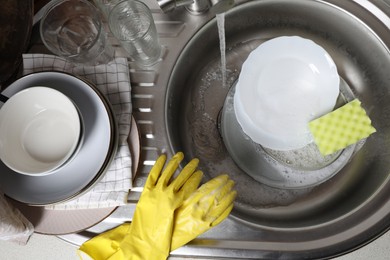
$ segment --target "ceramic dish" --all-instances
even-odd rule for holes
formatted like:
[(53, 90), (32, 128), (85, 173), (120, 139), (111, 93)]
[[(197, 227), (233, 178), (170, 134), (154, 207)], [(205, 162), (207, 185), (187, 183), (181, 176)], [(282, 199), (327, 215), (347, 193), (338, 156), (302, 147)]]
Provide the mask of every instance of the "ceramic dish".
[[(7, 200), (21, 211), (26, 218), (34, 225), (34, 232), (49, 235), (59, 235), (70, 234), (82, 231), (91, 227), (102, 221), (104, 219), (117, 211), (115, 207), (92, 209), (66, 210), (54, 210), (43, 207), (30, 206), (10, 199)], [(132, 174), (134, 179), (136, 175), (140, 157), (140, 143), (139, 130), (133, 117), (132, 119), (131, 130), (128, 138), (128, 142), (130, 150), (132, 163)]]
[(58, 91), (51, 88), (37, 86), (22, 90), (11, 97), (0, 109), (0, 155), (1, 161), (14, 171), (24, 174), (35, 176), (49, 174), (70, 159), (77, 147), (80, 139), (81, 127), (82, 129), (78, 111), (73, 102), (65, 95)]
[(68, 96), (76, 105), (79, 111), (84, 128), (83, 138), (79, 146), (78, 154), (68, 163), (62, 167), (55, 170), (52, 174), (44, 176), (30, 176), (17, 174), (0, 162), (0, 187), (7, 196), (21, 202), (32, 205), (47, 205), (66, 201), (87, 192), (102, 176), (115, 154), (117, 148), (118, 138), (117, 129), (113, 113), (108, 103), (100, 92), (93, 86), (85, 81), (68, 74), (60, 72), (40, 72), (27, 75), (17, 80), (1, 93), (8, 98), (18, 92), (29, 87), (40, 85), (52, 88), (57, 90)]
[(284, 151), (302, 148), (313, 141), (310, 131), (307, 126), (308, 122), (333, 110), (339, 94), (339, 77), (336, 66), (331, 57), (323, 48), (311, 40), (296, 36), (283, 36), (274, 38), (263, 43), (250, 53), (242, 68), (237, 84), (234, 99), (234, 108), (237, 119), (243, 130), (253, 141), (271, 149)]

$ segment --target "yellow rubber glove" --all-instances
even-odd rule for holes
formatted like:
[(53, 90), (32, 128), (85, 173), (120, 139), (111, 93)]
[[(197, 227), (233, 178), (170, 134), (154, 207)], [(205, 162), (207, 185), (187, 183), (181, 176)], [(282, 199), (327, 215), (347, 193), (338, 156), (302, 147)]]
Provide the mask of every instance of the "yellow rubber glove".
[[(193, 195), (193, 193), (198, 187), (200, 180), (196, 180), (195, 175), (191, 176), (195, 181), (188, 182), (193, 186), (186, 185), (185, 200), (175, 213), (174, 227), (172, 238), (172, 242), (171, 251), (187, 243), (212, 227), (217, 225), (225, 219), (230, 213), (233, 207), (233, 201), (237, 193), (231, 190), (233, 186), (233, 182), (225, 175), (219, 176), (202, 185)], [(113, 254), (120, 243), (129, 231), (132, 223), (125, 223), (117, 227), (101, 234), (84, 243), (79, 250), (86, 253), (94, 259), (99, 260), (106, 259)]]
[(227, 175), (221, 175), (204, 184), (192, 195), (184, 201), (182, 206), (175, 212), (175, 216), (174, 229), (172, 238), (171, 251), (172, 251), (184, 245), (206, 231), (222, 222), (230, 213), (233, 208), (233, 203), (237, 194), (236, 191), (232, 190), (234, 183)]
[(85, 242), (81, 245), (77, 252), (81, 260), (82, 259), (89, 260), (89, 259), (98, 260), (106, 260), (115, 253), (118, 249), (120, 245), (126, 234), (128, 234), (131, 223), (125, 223), (115, 228), (100, 234)]
[(151, 259), (155, 260), (164, 259), (168, 257), (170, 251), (172, 236), (174, 216), (174, 211), (183, 203), (185, 188), (181, 188), (186, 185), (194, 186), (186, 181), (194, 174), (199, 162), (196, 158), (186, 165), (177, 178), (170, 182), (171, 178), (177, 169), (184, 156), (182, 153), (177, 153), (170, 161), (162, 172), (166, 159), (165, 155), (159, 157), (152, 169), (149, 175), (134, 214), (133, 220), (128, 232), (113, 255), (107, 259), (135, 259), (146, 260)]

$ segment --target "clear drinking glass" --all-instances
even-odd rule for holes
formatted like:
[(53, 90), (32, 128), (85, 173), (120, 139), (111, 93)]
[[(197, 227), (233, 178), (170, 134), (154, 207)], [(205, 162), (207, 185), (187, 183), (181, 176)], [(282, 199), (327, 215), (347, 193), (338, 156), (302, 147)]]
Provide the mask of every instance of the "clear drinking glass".
[(112, 8), (109, 14), (109, 26), (112, 33), (120, 42), (122, 46), (137, 63), (142, 66), (149, 66), (155, 64), (159, 59), (161, 55), (161, 46), (158, 37), (156, 28), (150, 9), (142, 2), (134, 0), (126, 0), (120, 2)]
[(108, 17), (110, 12), (114, 6), (124, 0), (93, 0), (93, 1), (97, 7), (101, 10), (103, 14), (106, 18)]
[(42, 41), (48, 49), (56, 55), (63, 57), (73, 62), (83, 64), (94, 65), (107, 63), (114, 58), (114, 49), (107, 41), (107, 34), (104, 29), (99, 10), (94, 5), (87, 1), (83, 0), (60, 0), (54, 2), (48, 9), (41, 20), (40, 25), (40, 30)]

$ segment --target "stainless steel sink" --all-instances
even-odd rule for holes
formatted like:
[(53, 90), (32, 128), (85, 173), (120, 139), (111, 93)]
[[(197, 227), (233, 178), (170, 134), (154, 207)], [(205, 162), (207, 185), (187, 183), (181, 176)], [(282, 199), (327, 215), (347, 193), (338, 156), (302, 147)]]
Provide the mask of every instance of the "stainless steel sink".
[(133, 112), (141, 133), (141, 161), (135, 184), (135, 191), (130, 194), (129, 205), (118, 209), (114, 214), (100, 224), (80, 234), (65, 236), (61, 238), (77, 244), (97, 233), (130, 219), (138, 196), (137, 187), (142, 187), (149, 171), (158, 155), (163, 152), (171, 155), (178, 151), (184, 151), (187, 160), (197, 156), (208, 179), (226, 171), (235, 181), (238, 197), (231, 217), (184, 247), (172, 252), (172, 257), (184, 256), (206, 258), (299, 259), (328, 258), (349, 252), (368, 243), (388, 230), (390, 226), (390, 147), (390, 5), (388, 1), (345, 0), (274, 0), (236, 1), (236, 6), (225, 14), (227, 48), (228, 86), (236, 80), (243, 62), (251, 50), (267, 39), (282, 35), (297, 35), (314, 40), (328, 51), (335, 61), (348, 93), (360, 99), (369, 113), (377, 132), (366, 141), (331, 179), (313, 188), (297, 189), (280, 189), (272, 188), (255, 181), (236, 165), (227, 151), (219, 130), (219, 115), (229, 90), (221, 85), (220, 55), (216, 18), (211, 14), (195, 16), (181, 9), (164, 15), (153, 0), (146, 0), (147, 4), (152, 8), (164, 50), (162, 61), (150, 70), (141, 70), (130, 61), (133, 97)]

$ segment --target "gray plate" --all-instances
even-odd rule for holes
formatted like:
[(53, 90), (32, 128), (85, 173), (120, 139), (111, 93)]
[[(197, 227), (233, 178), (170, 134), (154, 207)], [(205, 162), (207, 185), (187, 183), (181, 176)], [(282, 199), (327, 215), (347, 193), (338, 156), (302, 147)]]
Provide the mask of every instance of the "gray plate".
[(23, 89), (34, 86), (46, 86), (58, 90), (68, 96), (75, 104), (79, 110), (83, 124), (83, 137), (78, 151), (68, 163), (56, 170), (51, 174), (43, 176), (29, 176), (16, 173), (11, 170), (1, 162), (0, 165), (0, 187), (6, 195), (18, 201), (34, 205), (47, 205), (66, 201), (82, 194), (89, 190), (102, 176), (115, 154), (118, 140), (116, 126), (113, 114), (108, 103), (98, 90), (88, 83), (80, 79), (65, 73), (57, 72), (40, 72), (27, 75), (17, 80), (2, 92), (3, 95), (9, 97)]

